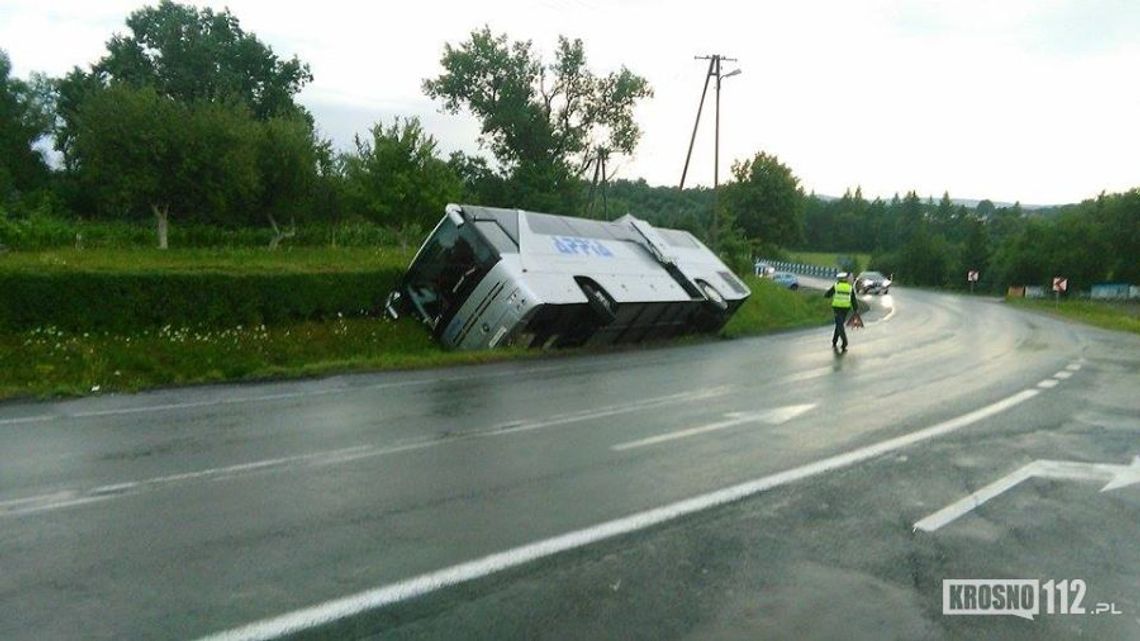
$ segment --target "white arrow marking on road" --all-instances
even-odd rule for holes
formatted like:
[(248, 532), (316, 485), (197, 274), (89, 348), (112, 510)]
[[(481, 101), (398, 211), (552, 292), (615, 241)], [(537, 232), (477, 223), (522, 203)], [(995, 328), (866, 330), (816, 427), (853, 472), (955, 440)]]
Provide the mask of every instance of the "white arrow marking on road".
[(610, 448), (615, 451), (619, 451), (651, 445), (732, 427), (746, 423), (761, 422), (773, 425), (778, 425), (794, 418), (812, 409), (816, 404), (804, 404), (787, 406), (759, 412), (736, 412), (724, 414), (726, 420), (656, 436), (614, 445)]
[(915, 523), (914, 529), (932, 532), (948, 524), (1024, 481), (1033, 477), (1061, 479), (1108, 481), (1101, 492), (1122, 488), (1140, 482), (1140, 456), (1136, 456), (1130, 465), (1122, 465), (1044, 460), (1037, 460)]

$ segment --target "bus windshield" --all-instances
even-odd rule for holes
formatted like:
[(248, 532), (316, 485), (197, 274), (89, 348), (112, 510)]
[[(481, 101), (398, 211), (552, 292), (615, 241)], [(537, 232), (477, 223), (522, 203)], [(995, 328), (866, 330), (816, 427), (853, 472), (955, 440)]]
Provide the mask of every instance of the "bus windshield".
[(441, 331), (477, 284), (497, 260), (497, 255), (469, 224), (458, 226), (449, 218), (445, 218), (424, 245), (406, 276), (406, 290), (414, 306), (421, 316), (433, 330)]

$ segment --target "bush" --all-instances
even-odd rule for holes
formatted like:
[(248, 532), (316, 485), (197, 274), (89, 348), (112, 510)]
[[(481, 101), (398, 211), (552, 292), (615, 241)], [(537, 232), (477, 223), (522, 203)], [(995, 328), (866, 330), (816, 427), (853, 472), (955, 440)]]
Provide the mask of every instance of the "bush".
[(284, 322), (379, 313), (384, 297), (394, 286), (402, 272), (394, 269), (343, 273), (262, 273), (246, 274), (166, 272), (126, 273), (121, 272), (57, 271), (0, 273), (0, 329), (20, 331), (50, 326), (69, 331), (106, 331), (123, 333), (164, 326), (221, 328), (241, 325), (278, 324)]
[[(77, 247), (88, 249), (119, 249), (156, 247), (157, 239), (153, 221), (139, 222), (113, 221), (87, 221), (71, 219), (53, 212), (36, 210), (26, 215), (7, 212), (0, 205), (0, 244), (12, 250), (33, 251)], [(366, 247), (393, 246), (400, 242), (399, 234), (392, 229), (362, 220), (351, 220), (341, 223), (310, 223), (296, 225), (294, 236), (284, 241), (281, 247), (298, 246)], [(244, 248), (267, 247), (274, 234), (270, 226), (233, 228), (195, 223), (181, 223), (176, 219), (171, 222), (168, 241), (172, 248)], [(416, 231), (415, 245), (423, 238), (423, 230)], [(279, 221), (289, 229), (293, 228), (287, 221)]]

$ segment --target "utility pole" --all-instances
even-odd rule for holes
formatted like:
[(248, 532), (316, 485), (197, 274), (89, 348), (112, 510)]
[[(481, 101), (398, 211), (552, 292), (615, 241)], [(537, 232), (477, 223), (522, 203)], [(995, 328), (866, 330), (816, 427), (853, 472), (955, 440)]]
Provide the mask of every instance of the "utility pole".
[(603, 218), (608, 221), (608, 186), (607, 163), (609, 154), (609, 150), (604, 147), (600, 146), (596, 148), (596, 155), (587, 162), (586, 169), (588, 171), (590, 163), (594, 165), (594, 173), (589, 193), (587, 209), (587, 216), (592, 217), (595, 201), (595, 194), (599, 184), (599, 173), (601, 182), (601, 193), (603, 205)]
[(740, 70), (736, 69), (726, 74), (722, 72), (722, 62), (737, 62), (736, 58), (731, 58), (718, 54), (693, 57), (698, 60), (708, 60), (709, 64), (692, 133), (679, 188), (683, 190), (694, 144), (710, 79), (716, 77), (714, 152), (714, 205), (710, 227), (710, 241), (715, 247), (718, 231), (719, 183), (719, 141), (720, 119), (720, 94), (722, 79), (740, 74)]

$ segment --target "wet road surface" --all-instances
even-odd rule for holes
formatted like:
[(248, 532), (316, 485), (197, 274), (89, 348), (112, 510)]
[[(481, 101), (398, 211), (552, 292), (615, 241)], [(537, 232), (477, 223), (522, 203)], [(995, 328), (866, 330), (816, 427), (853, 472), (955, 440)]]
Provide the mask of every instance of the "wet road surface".
[[(1043, 638), (1137, 638), (1140, 627), (1139, 484), (1104, 492), (1086, 480), (1033, 479), (934, 532), (914, 531), (915, 522), (1039, 458), (1125, 465), (1140, 451), (1140, 340), (1011, 310), (999, 302), (901, 290), (873, 299), (866, 330), (851, 330), (851, 351), (839, 356), (830, 351), (830, 327), (745, 340), (431, 371), (345, 376), (305, 382), (196, 388), (55, 403), (0, 405), (0, 636), (5, 639), (190, 639), (237, 629), (274, 639), (291, 630), (322, 638)], [(941, 579), (956, 578), (1083, 578), (1090, 603), (1110, 600), (1121, 615), (1037, 617), (942, 617)], [(388, 588), (386, 606), (335, 609)], [(491, 557), (461, 581), (445, 571)], [(525, 552), (554, 539), (565, 548)]]

